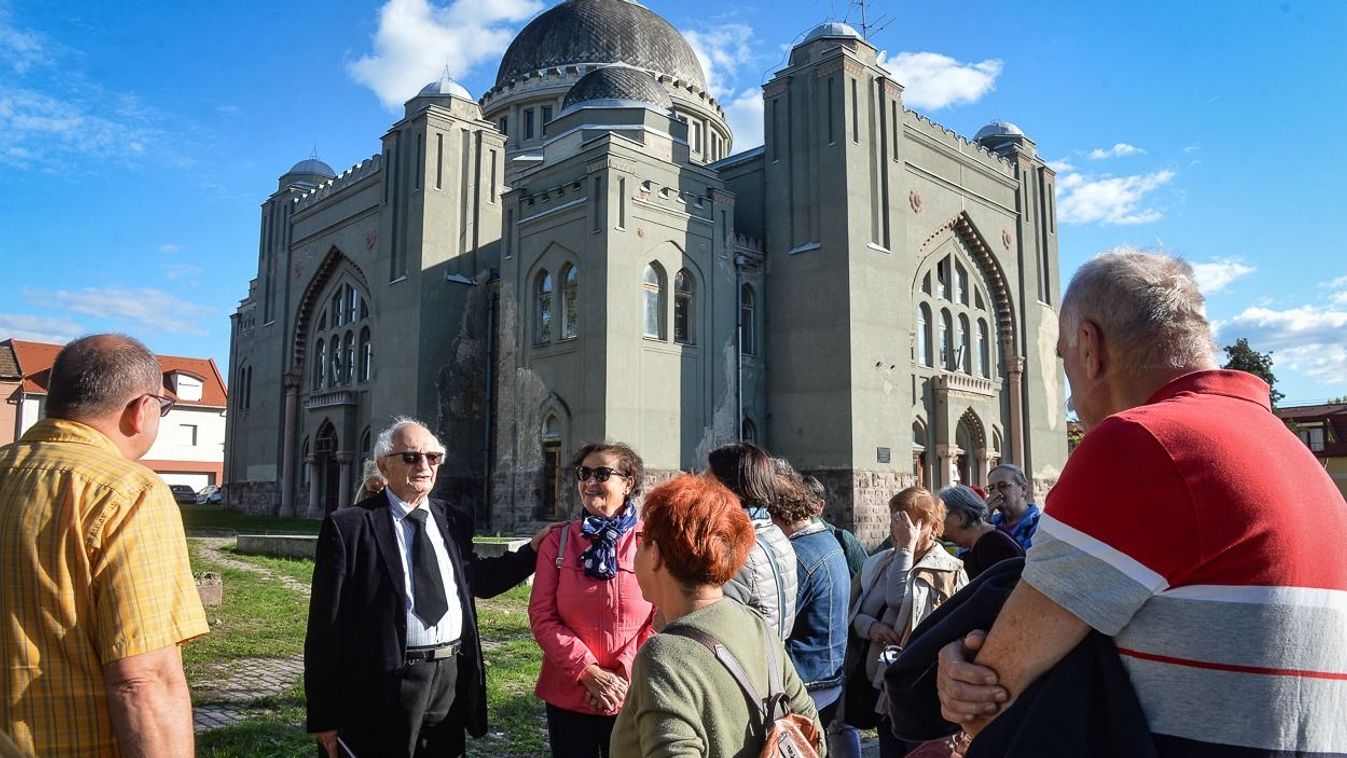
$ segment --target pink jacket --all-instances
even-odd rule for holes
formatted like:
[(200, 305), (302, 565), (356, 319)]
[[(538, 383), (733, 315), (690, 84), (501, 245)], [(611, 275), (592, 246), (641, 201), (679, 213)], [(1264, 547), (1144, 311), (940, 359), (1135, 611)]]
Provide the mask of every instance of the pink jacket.
[(630, 669), (638, 648), (653, 634), (654, 607), (644, 599), (634, 573), (635, 533), (642, 527), (640, 521), (617, 541), (619, 576), (607, 581), (586, 577), (579, 558), (590, 542), (580, 534), (580, 521), (567, 522), (564, 529), (569, 531), (562, 567), (555, 565), (562, 529), (553, 529), (539, 546), (535, 577), (528, 609), (532, 632), (544, 654), (535, 694), (544, 701), (562, 709), (591, 714), (598, 713), (587, 704), (585, 688), (578, 675), (593, 662), (630, 680)]

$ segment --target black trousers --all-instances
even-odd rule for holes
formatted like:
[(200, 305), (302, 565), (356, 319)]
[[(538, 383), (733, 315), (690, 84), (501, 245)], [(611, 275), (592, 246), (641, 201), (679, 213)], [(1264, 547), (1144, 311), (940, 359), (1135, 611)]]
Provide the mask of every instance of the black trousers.
[(546, 709), (550, 746), (554, 758), (608, 758), (611, 733), (617, 717), (575, 712), (547, 704)]
[[(447, 717), (454, 702), (458, 675), (458, 656), (434, 661), (420, 661), (407, 666), (397, 684), (396, 703), (387, 703), (381, 718), (371, 718), (361, 725), (341, 730), (340, 737), (358, 758), (367, 758), (435, 756), (439, 758), (460, 755), (461, 731), (457, 735), (447, 722)], [(372, 704), (372, 712), (379, 707)], [(339, 758), (347, 757), (339, 751)]]

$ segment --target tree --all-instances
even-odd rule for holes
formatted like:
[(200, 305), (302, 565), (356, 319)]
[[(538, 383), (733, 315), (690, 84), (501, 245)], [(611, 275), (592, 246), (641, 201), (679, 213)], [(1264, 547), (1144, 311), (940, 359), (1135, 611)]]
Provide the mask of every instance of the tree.
[(1285, 395), (1275, 389), (1276, 378), (1272, 371), (1273, 362), (1272, 351), (1261, 353), (1250, 347), (1247, 339), (1241, 337), (1232, 345), (1228, 345), (1223, 348), (1228, 358), (1224, 368), (1248, 372), (1264, 380), (1270, 386), (1270, 402), (1274, 407)]

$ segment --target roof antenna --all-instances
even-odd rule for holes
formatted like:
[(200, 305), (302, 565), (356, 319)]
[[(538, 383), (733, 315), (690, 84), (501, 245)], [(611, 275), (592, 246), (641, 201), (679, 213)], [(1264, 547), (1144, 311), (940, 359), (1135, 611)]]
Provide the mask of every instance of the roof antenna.
[(316, 142), (315, 142), (311, 153), (309, 158), (313, 160), (318, 160), (318, 154), (316, 146)]
[[(871, 0), (850, 0), (850, 7), (859, 9), (860, 15), (860, 32), (862, 37), (867, 40), (871, 39), (872, 33), (876, 34), (888, 26), (894, 19), (888, 15), (881, 16), (872, 23), (868, 16), (868, 7)], [(847, 16), (850, 17), (850, 8)]]

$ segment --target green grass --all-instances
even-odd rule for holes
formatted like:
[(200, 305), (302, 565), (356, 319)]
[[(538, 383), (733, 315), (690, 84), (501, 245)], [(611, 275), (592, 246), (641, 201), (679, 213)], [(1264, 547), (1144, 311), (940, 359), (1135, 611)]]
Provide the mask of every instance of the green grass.
[(227, 509), (217, 505), (181, 505), (180, 509), (185, 529), (192, 536), (233, 536), (241, 533), (266, 534), (293, 534), (318, 535), (321, 520), (305, 518), (282, 518), (270, 516), (255, 516)]
[(223, 605), (205, 609), (212, 633), (187, 645), (183, 650), (184, 664), (190, 682), (205, 672), (207, 666), (244, 658), (265, 657), (284, 657), (302, 652), (307, 616), (307, 599), (297, 592), (253, 573), (223, 566), (203, 557), (198, 541), (188, 540), (193, 571), (217, 571), (224, 584)]
[[(543, 704), (532, 694), (541, 663), (541, 653), (533, 639), (526, 614), (530, 588), (522, 585), (490, 600), (477, 601), (487, 672), (490, 733), (481, 740), (469, 740), (467, 755), (473, 758), (521, 758), (548, 754)], [(209, 666), (243, 658), (288, 656), (302, 651), (308, 604), (301, 594), (250, 572), (227, 568), (203, 558), (196, 540), (188, 540), (194, 571), (219, 571), (224, 583), (224, 605), (207, 609), (207, 618), (212, 620), (211, 634), (185, 647), (184, 660), (190, 682), (198, 681)], [(196, 755), (209, 758), (279, 758), (312, 754), (313, 738), (304, 732), (304, 698), (301, 682), (279, 696), (259, 699), (249, 705), (258, 714), (244, 723), (198, 734)], [(226, 554), (307, 584), (311, 580), (313, 561), (241, 555), (224, 548)]]
[(225, 547), (220, 551), (232, 557), (267, 569), (278, 575), (289, 577), (307, 586), (311, 583), (314, 567), (314, 560), (309, 558), (296, 558), (264, 556), (238, 553), (234, 547)]
[(480, 740), (468, 740), (467, 756), (498, 758), (546, 755), (548, 751), (544, 704), (532, 693), (541, 665), (541, 652), (532, 636), (527, 615), (530, 587), (520, 586), (492, 599), (477, 601), (481, 637), (484, 641), (487, 681), (489, 734)]
[(304, 731), (304, 695), (301, 681), (279, 696), (260, 700), (254, 703), (259, 712), (257, 716), (234, 726), (208, 731), (196, 736), (196, 758), (285, 758), (313, 755), (315, 739)]

